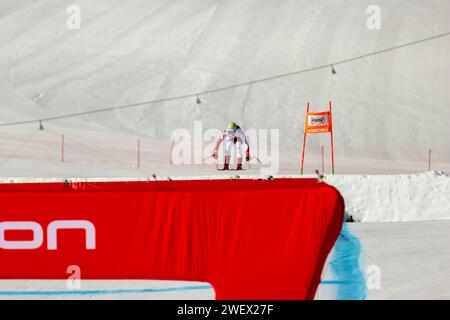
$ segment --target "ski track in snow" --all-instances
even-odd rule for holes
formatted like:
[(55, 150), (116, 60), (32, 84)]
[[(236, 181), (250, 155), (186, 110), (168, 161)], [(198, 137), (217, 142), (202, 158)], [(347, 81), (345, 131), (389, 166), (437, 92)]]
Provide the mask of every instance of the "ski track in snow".
[(361, 244), (358, 238), (357, 238), (350, 233), (347, 223), (344, 223), (340, 234), (334, 246), (331, 261), (329, 261), (329, 268), (331, 268), (332, 276), (332, 280), (322, 280), (321, 285), (335, 285), (336, 294), (335, 298), (338, 300), (364, 300), (366, 297), (366, 283), (360, 262), (361, 256)]

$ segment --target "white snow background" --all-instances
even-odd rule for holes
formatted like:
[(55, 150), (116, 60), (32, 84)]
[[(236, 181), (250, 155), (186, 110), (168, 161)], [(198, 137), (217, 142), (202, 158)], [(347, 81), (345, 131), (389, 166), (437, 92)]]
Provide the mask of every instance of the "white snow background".
[[(312, 111), (326, 111), (328, 101), (333, 100), (336, 176), (329, 175), (329, 135), (308, 136), (305, 170), (308, 176), (321, 167), (320, 152), (322, 144), (326, 149), (326, 182), (336, 186), (345, 197), (347, 214), (362, 223), (347, 223), (326, 266), (317, 299), (450, 299), (450, 152), (449, 61), (450, 37), (442, 37), (335, 66), (336, 75), (326, 68), (200, 96), (201, 104), (194, 97), (77, 117), (43, 122), (44, 130), (39, 130), (38, 122), (9, 126), (10, 122), (22, 122), (194, 93), (323, 65), (445, 33), (450, 31), (450, 2), (441, 0), (370, 1), (366, 0), (339, 1), (215, 0), (1, 0), (0, 5), (0, 176), (2, 182), (113, 180), (146, 180), (155, 174), (157, 179), (230, 177), (230, 173), (218, 174), (214, 165), (170, 165), (169, 158), (171, 135), (175, 129), (185, 128), (192, 132), (195, 121), (201, 121), (203, 128), (223, 129), (228, 121), (236, 121), (245, 129), (278, 129), (280, 134), (280, 169), (276, 177), (298, 175), (306, 103), (310, 100)], [(1, 281), (0, 298), (94, 298), (213, 298), (213, 291), (203, 284), (128, 281), (124, 283), (83, 281), (83, 293), (68, 293), (64, 282)], [(367, 29), (367, 7), (375, 3), (381, 10), (381, 30)], [(74, 4), (81, 8), (81, 29), (67, 29), (67, 8)], [(380, 288), (370, 289), (366, 286), (376, 266), (382, 278)], [(260, 166), (255, 163), (240, 176), (251, 178), (260, 175)], [(136, 144), (141, 139), (141, 166), (137, 168)], [(61, 163), (61, 137), (65, 135), (65, 159)], [(431, 172), (427, 172), (429, 149), (432, 153)]]

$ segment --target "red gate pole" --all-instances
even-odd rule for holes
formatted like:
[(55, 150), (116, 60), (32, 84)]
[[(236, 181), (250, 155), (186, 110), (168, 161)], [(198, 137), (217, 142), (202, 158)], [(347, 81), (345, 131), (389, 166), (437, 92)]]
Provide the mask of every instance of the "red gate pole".
[(61, 162), (64, 162), (64, 134), (62, 134), (61, 139)]
[(321, 149), (322, 159), (322, 174), (324, 174), (324, 148), (323, 144)]
[(428, 159), (429, 157), (428, 162), (428, 171), (431, 171), (431, 149), (429, 149), (429, 152)]
[(138, 139), (137, 144), (137, 168), (140, 168), (140, 139)]
[[(301, 170), (301, 175), (303, 175), (304, 163), (304, 157), (306, 146), (306, 122), (305, 123), (304, 132), (304, 136), (302, 150)], [(304, 121), (307, 121), (308, 114), (309, 110), (310, 103), (308, 101), (307, 105), (306, 120)]]
[(330, 100), (329, 102), (329, 113), (330, 113), (329, 117), (331, 128), (331, 155), (332, 171), (333, 176), (335, 172), (334, 167), (334, 147), (333, 134), (332, 117), (332, 104)]

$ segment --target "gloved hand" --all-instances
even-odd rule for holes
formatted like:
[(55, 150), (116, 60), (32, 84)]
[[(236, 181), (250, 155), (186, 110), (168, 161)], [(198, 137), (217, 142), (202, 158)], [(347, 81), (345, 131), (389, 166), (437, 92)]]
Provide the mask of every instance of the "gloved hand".
[(211, 157), (217, 160), (218, 156), (218, 154), (217, 150), (214, 150), (211, 155)]
[(250, 161), (251, 159), (250, 158), (250, 154), (249, 149), (247, 149), (246, 154), (246, 161)]

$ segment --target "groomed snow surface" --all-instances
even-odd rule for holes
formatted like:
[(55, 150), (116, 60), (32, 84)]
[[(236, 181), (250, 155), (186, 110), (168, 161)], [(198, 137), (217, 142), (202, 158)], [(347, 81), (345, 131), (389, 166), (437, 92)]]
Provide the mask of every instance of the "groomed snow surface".
[[(1, 0), (0, 6), (0, 182), (115, 180), (138, 180), (176, 178), (230, 178), (235, 173), (218, 173), (214, 163), (176, 166), (169, 163), (172, 132), (185, 128), (194, 137), (194, 121), (200, 121), (203, 129), (222, 129), (228, 121), (236, 121), (245, 129), (273, 129), (279, 132), (279, 168), (273, 172), (264, 169), (255, 161), (240, 177), (293, 176), (298, 174), (306, 102), (311, 101), (311, 111), (323, 111), (332, 99), (337, 176), (326, 175), (325, 181), (335, 186), (345, 197), (347, 216), (358, 222), (346, 224), (327, 263), (317, 299), (450, 299), (450, 125), (449, 56), (450, 37), (444, 37), (337, 66), (334, 76), (328, 68), (199, 97), (202, 103), (197, 105), (195, 98), (160, 103), (67, 119), (43, 122), (44, 130), (38, 130), (38, 122), (14, 126), (2, 126), (7, 123), (87, 111), (197, 92), (326, 64), (447, 32), (450, 24), (450, 2), (439, 0), (372, 1), (368, 0), (336, 1), (279, 0), (128, 0)], [(206, 284), (151, 281), (127, 282), (82, 282), (82, 292), (68, 293), (64, 282), (0, 281), (0, 298), (36, 299), (185, 298), (213, 298), (213, 292)], [(329, 135), (308, 136), (305, 171), (309, 175), (321, 167), (321, 145), (326, 146), (325, 172), (330, 173)], [(368, 6), (375, 4), (381, 7), (382, 25), (381, 30), (369, 30), (366, 25)], [(81, 7), (82, 23), (80, 30), (68, 30), (67, 25), (67, 8), (74, 3)], [(141, 142), (140, 164), (137, 168), (137, 139)], [(61, 146), (62, 134), (65, 138), (63, 162)], [(426, 172), (431, 148), (431, 172)]]

